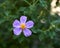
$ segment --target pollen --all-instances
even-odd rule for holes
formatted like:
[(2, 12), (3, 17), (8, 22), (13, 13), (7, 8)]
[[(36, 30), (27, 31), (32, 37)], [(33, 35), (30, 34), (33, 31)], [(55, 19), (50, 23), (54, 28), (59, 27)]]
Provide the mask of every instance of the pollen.
[(26, 27), (26, 26), (23, 22), (20, 26), (21, 29), (25, 29)]

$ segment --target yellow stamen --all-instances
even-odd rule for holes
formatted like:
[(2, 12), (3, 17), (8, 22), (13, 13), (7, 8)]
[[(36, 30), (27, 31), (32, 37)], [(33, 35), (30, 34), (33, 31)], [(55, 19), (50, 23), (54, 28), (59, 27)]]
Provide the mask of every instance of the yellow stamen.
[(20, 26), (21, 29), (25, 29), (26, 27), (26, 26), (23, 22)]

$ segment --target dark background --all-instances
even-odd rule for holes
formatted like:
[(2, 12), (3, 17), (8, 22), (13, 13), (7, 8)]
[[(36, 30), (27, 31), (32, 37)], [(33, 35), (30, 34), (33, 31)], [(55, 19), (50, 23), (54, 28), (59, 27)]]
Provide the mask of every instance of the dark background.
[[(60, 16), (56, 15), (58, 14), (52, 15), (50, 14), (50, 10), (51, 6), (50, 5), (52, 0), (0, 0), (0, 48), (60, 48)], [(19, 36), (15, 36), (13, 33), (13, 26), (12, 25), (14, 20), (17, 19), (19, 20), (20, 19), (20, 15), (21, 17), (23, 15), (27, 16), (28, 20), (31, 20), (35, 22), (33, 23), (35, 23), (33, 28), (31, 28), (32, 34), (30, 37), (26, 37), (22, 34)]]

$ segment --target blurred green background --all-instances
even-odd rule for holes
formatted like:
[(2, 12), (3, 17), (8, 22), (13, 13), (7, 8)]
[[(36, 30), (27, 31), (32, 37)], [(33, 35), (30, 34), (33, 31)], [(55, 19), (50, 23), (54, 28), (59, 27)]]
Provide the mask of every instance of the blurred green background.
[[(50, 14), (50, 10), (51, 6), (50, 5), (52, 0), (0, 0), (0, 48), (60, 48), (60, 16), (56, 15), (58, 14), (52, 15)], [(21, 16), (24, 15), (28, 17), (28, 20), (33, 20), (35, 24), (33, 28), (31, 28), (32, 34), (30, 37), (26, 37), (22, 34), (19, 36), (15, 36), (13, 33), (13, 28), (12, 24), (15, 19), (18, 19), (19, 21), (20, 16)]]

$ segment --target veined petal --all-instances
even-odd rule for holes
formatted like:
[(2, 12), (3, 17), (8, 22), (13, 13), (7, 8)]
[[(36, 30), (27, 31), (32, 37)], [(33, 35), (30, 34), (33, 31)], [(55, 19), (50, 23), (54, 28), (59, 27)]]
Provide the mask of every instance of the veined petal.
[(20, 35), (22, 31), (22, 29), (18, 28), (14, 28), (13, 31), (15, 35)]
[(13, 27), (19, 28), (20, 26), (20, 22), (17, 20), (16, 19), (13, 23)]
[(34, 24), (34, 22), (32, 21), (28, 21), (26, 24), (27, 29), (28, 28), (32, 28)]
[(26, 16), (22, 16), (21, 15), (20, 20), (21, 23), (25, 23), (27, 19), (27, 17)]
[(29, 29), (24, 29), (23, 32), (26, 37), (30, 36), (32, 33)]

